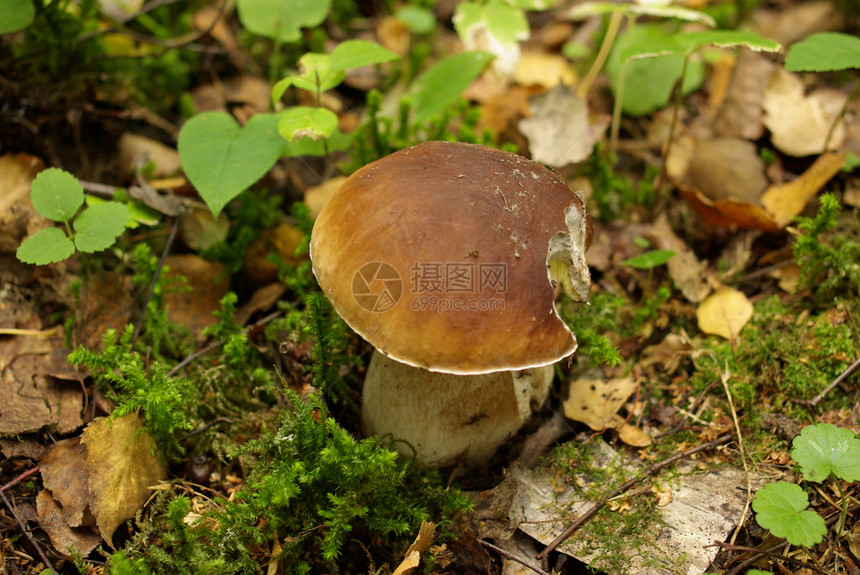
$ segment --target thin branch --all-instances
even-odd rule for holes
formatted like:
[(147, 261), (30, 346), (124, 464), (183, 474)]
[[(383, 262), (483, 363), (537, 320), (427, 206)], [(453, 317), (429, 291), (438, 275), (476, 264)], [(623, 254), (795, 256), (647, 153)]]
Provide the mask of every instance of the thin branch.
[(24, 536), (35, 549), (46, 568), (50, 570), (53, 575), (59, 575), (45, 554), (41, 547), (33, 537), (21, 518), (4, 492), (0, 489), (0, 497), (5, 505), (14, 518)]
[(148, 289), (142, 311), (136, 326), (131, 345), (133, 347), (139, 335), (154, 289), (165, 263), (166, 258), (169, 254), (179, 226), (179, 218), (175, 216), (173, 226), (163, 252), (159, 261), (152, 281)]
[(541, 575), (551, 575), (542, 569), (531, 566), (527, 562), (513, 554), (486, 541), (477, 538), (477, 542), (481, 545), (491, 550), (505, 558), (520, 564)]
[(791, 400), (795, 403), (812, 407), (817, 406), (824, 398), (828, 394), (836, 387), (847, 377), (855, 371), (860, 365), (860, 358), (859, 358), (829, 384), (828, 387), (811, 400)]
[(824, 569), (813, 564), (807, 563), (786, 555), (772, 552), (768, 550), (763, 550), (752, 547), (739, 546), (717, 541), (713, 544), (720, 547), (724, 550), (756, 553), (765, 555), (786, 561), (800, 568), (805, 568), (814, 571), (823, 575), (836, 575), (834, 572)]
[(776, 550), (783, 548), (787, 548), (790, 544), (786, 541), (780, 541), (780, 542), (764, 550), (760, 550), (747, 559), (742, 562), (725, 575), (740, 575), (745, 569), (758, 561), (762, 558), (769, 555), (778, 556), (782, 556), (781, 554), (775, 555)]
[(22, 481), (28, 478), (36, 473), (41, 469), (38, 465), (25, 471), (9, 482), (1, 487), (0, 486), (0, 491), (4, 492), (13, 487)]
[(675, 455), (665, 460), (656, 463), (647, 468), (643, 473), (619, 486), (606, 495), (592, 507), (581, 516), (554, 540), (536, 557), (545, 562), (549, 554), (557, 547), (567, 539), (581, 526), (593, 516), (609, 501), (643, 480), (664, 468), (701, 451), (705, 451), (726, 443), (732, 438), (732, 434), (725, 434), (709, 442)]

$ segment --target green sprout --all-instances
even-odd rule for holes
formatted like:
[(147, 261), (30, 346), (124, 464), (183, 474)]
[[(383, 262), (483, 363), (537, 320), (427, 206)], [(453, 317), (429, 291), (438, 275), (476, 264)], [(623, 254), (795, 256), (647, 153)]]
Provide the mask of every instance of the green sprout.
[(31, 184), (31, 201), (37, 212), (52, 221), (64, 224), (65, 231), (59, 227), (49, 227), (25, 239), (17, 250), (17, 258), (24, 263), (44, 265), (61, 261), (71, 257), (76, 250), (86, 253), (92, 253), (106, 249), (113, 245), (129, 221), (129, 211), (127, 205), (117, 202), (105, 202), (87, 207), (78, 213), (85, 202), (83, 186), (72, 174), (57, 168), (49, 168), (39, 173)]

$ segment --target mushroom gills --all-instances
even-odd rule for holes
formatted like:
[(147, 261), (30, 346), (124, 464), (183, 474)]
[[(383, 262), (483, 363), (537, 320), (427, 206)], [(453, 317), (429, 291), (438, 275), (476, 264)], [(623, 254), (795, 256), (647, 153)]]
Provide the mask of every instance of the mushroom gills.
[(560, 232), (550, 238), (548, 247), (547, 260), (548, 276), (553, 285), (561, 285), (566, 295), (575, 301), (587, 301), (590, 289), (590, 274), (585, 257), (585, 251), (587, 247), (587, 217), (583, 209), (576, 203), (572, 203), (565, 211), (565, 222), (568, 228), (568, 233)]

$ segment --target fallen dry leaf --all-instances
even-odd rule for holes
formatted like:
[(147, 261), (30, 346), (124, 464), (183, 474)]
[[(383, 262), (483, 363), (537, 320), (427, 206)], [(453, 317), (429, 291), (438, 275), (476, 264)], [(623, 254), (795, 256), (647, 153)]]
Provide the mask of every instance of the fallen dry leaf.
[(517, 64), (513, 79), (518, 84), (522, 86), (540, 86), (548, 90), (561, 84), (569, 86), (575, 82), (576, 78), (568, 60), (561, 55), (532, 50), (523, 52)]
[(193, 290), (179, 290), (166, 293), (164, 299), (170, 320), (186, 327), (194, 334), (199, 334), (202, 329), (219, 321), (212, 313), (220, 309), (220, 301), (229, 289), (229, 277), (222, 264), (208, 261), (193, 254), (169, 255), (165, 262), (170, 271), (167, 277), (179, 275), (186, 277), (188, 286), (193, 286)]
[(180, 216), (180, 233), (185, 245), (199, 252), (207, 249), (226, 240), (230, 226), (230, 220), (226, 213), (222, 212), (217, 220), (213, 218), (211, 210), (200, 205), (190, 205)]
[(741, 48), (738, 52), (733, 71), (731, 82), (714, 121), (715, 134), (721, 137), (737, 137), (756, 141), (764, 135), (762, 102), (770, 75), (775, 65), (770, 59), (760, 53)]
[(784, 184), (771, 186), (763, 195), (761, 199), (762, 205), (773, 217), (778, 226), (784, 227), (795, 217), (801, 214), (811, 199), (816, 196), (826, 183), (842, 170), (845, 164), (846, 151), (823, 153), (802, 175), (791, 181)]
[(118, 148), (120, 167), (132, 172), (140, 159), (145, 160), (140, 164), (152, 163), (154, 167), (152, 175), (153, 178), (161, 178), (173, 175), (180, 171), (181, 166), (178, 151), (162, 143), (143, 136), (129, 133), (124, 133), (117, 144)]
[(102, 537), (113, 548), (111, 537), (118, 526), (124, 521), (134, 516), (150, 495), (149, 487), (166, 477), (166, 467), (152, 451), (152, 438), (143, 430), (139, 415), (132, 413), (109, 421), (105, 418), (97, 418), (88, 425), (81, 437), (81, 442), (86, 448), (85, 466), (89, 481), (90, 506)]
[(113, 329), (120, 333), (129, 321), (134, 304), (131, 290), (125, 276), (112, 273), (102, 273), (92, 278), (82, 285), (79, 297), (79, 302), (75, 311), (75, 321), (72, 331), (72, 341), (75, 346), (82, 345), (93, 350), (101, 349), (104, 335), (108, 329)]
[(564, 415), (570, 419), (584, 423), (597, 432), (623, 425), (624, 420), (617, 412), (636, 389), (636, 384), (632, 377), (627, 376), (607, 380), (596, 378), (580, 378), (570, 383), (568, 398), (563, 403)]
[(45, 453), (39, 464), (40, 471), (45, 489), (49, 490), (55, 502), (60, 506), (64, 520), (70, 527), (78, 527), (84, 525), (93, 525), (92, 515), (85, 524), (84, 517), (89, 505), (88, 479), (84, 464), (86, 447), (80, 443), (80, 438), (76, 437), (58, 442)]
[(419, 565), (421, 556), (426, 550), (432, 542), (435, 534), (435, 524), (423, 520), (419, 528), (419, 532), (414, 541), (406, 551), (403, 560), (394, 571), (393, 575), (409, 575)]
[(304, 236), (304, 232), (295, 226), (287, 223), (283, 223), (275, 228), (265, 229), (249, 248), (246, 254), (243, 270), (253, 285), (265, 285), (278, 280), (278, 267), (269, 260), (269, 254), (274, 253), (284, 262), (293, 266), (297, 266), (308, 258), (307, 253), (299, 256), (295, 254), (296, 250)]
[(697, 312), (697, 317), (699, 328), (702, 332), (723, 337), (733, 341), (753, 315), (753, 307), (746, 295), (739, 291), (724, 285), (699, 305)]
[[(765, 112), (764, 123), (771, 133), (771, 141), (777, 149), (788, 155), (800, 157), (824, 152), (824, 144), (833, 122), (845, 101), (845, 95), (831, 91), (821, 91), (805, 96), (803, 83), (797, 75), (777, 67), (770, 76), (770, 81), (764, 95), (763, 106)], [(845, 139), (845, 124), (840, 120), (829, 142), (830, 149), (838, 149)]]
[(98, 546), (102, 538), (92, 527), (71, 527), (65, 520), (61, 506), (53, 498), (50, 491), (45, 489), (39, 492), (36, 497), (36, 506), (39, 524), (48, 535), (54, 548), (67, 557), (71, 557), (72, 552), (84, 558)]
[(591, 155), (596, 142), (600, 140), (608, 125), (609, 119), (603, 116), (591, 119), (586, 103), (578, 98), (570, 86), (560, 85), (542, 94), (528, 100), (532, 116), (519, 121), (519, 128), (529, 141), (529, 149), (532, 160), (555, 167), (560, 167), (583, 161)]
[(52, 224), (35, 211), (30, 199), (30, 185), (37, 174), (45, 168), (43, 162), (37, 158), (23, 153), (5, 154), (0, 157), (0, 194), (0, 228), (3, 232), (0, 236), (0, 253), (15, 253), (23, 238)]
[(652, 226), (649, 236), (656, 248), (675, 252), (675, 256), (667, 262), (667, 268), (670, 276), (675, 284), (687, 300), (694, 303), (700, 302), (710, 291), (710, 287), (706, 279), (707, 263), (699, 260), (691, 248), (675, 234), (669, 223), (668, 218), (665, 213), (661, 213)]
[(635, 447), (646, 447), (652, 444), (651, 438), (642, 430), (630, 424), (625, 423), (618, 429), (619, 439), (626, 444)]

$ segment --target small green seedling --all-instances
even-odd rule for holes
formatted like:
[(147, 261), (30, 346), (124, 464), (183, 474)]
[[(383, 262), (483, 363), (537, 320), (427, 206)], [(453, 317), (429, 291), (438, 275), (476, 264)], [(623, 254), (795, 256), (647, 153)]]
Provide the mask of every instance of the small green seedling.
[(624, 265), (638, 269), (644, 269), (651, 270), (665, 264), (676, 255), (676, 252), (669, 250), (652, 250), (630, 258), (621, 263)]
[[(785, 59), (785, 68), (789, 71), (812, 71), (817, 72), (843, 70), (852, 68), (860, 70), (860, 38), (847, 34), (831, 32), (816, 33), (791, 46)], [(833, 122), (826, 138), (823, 151), (827, 151), (830, 140), (836, 127), (845, 114), (848, 106), (860, 90), (860, 80), (858, 80)]]
[(295, 42), (301, 39), (301, 28), (312, 28), (321, 24), (328, 14), (331, 4), (331, 0), (317, 0), (310, 2), (303, 0), (238, 0), (237, 4), (239, 19), (243, 26), (252, 33), (275, 40), (277, 42)]
[[(793, 441), (792, 457), (799, 465), (806, 481), (822, 482), (830, 477), (851, 482), (860, 480), (860, 438), (850, 430), (837, 427), (831, 424), (817, 424), (806, 427)], [(756, 493), (753, 508), (759, 525), (795, 545), (807, 547), (821, 542), (826, 532), (826, 525), (820, 516), (807, 508), (809, 498), (799, 485), (785, 482), (778, 482), (765, 486)], [(847, 515), (847, 500), (838, 481), (833, 481), (842, 499), (843, 507), (837, 534), (841, 534)]]
[(78, 212), (85, 202), (85, 195), (82, 185), (72, 174), (56, 168), (49, 168), (39, 173), (31, 184), (31, 200), (36, 211), (50, 220), (64, 224), (65, 231), (58, 227), (51, 227), (40, 231), (24, 240), (17, 251), (17, 257), (20, 261), (31, 264), (44, 265), (68, 259), (77, 250), (86, 253), (92, 253), (106, 249), (113, 245), (129, 221), (129, 211), (127, 205), (117, 202), (104, 202), (89, 206)]

